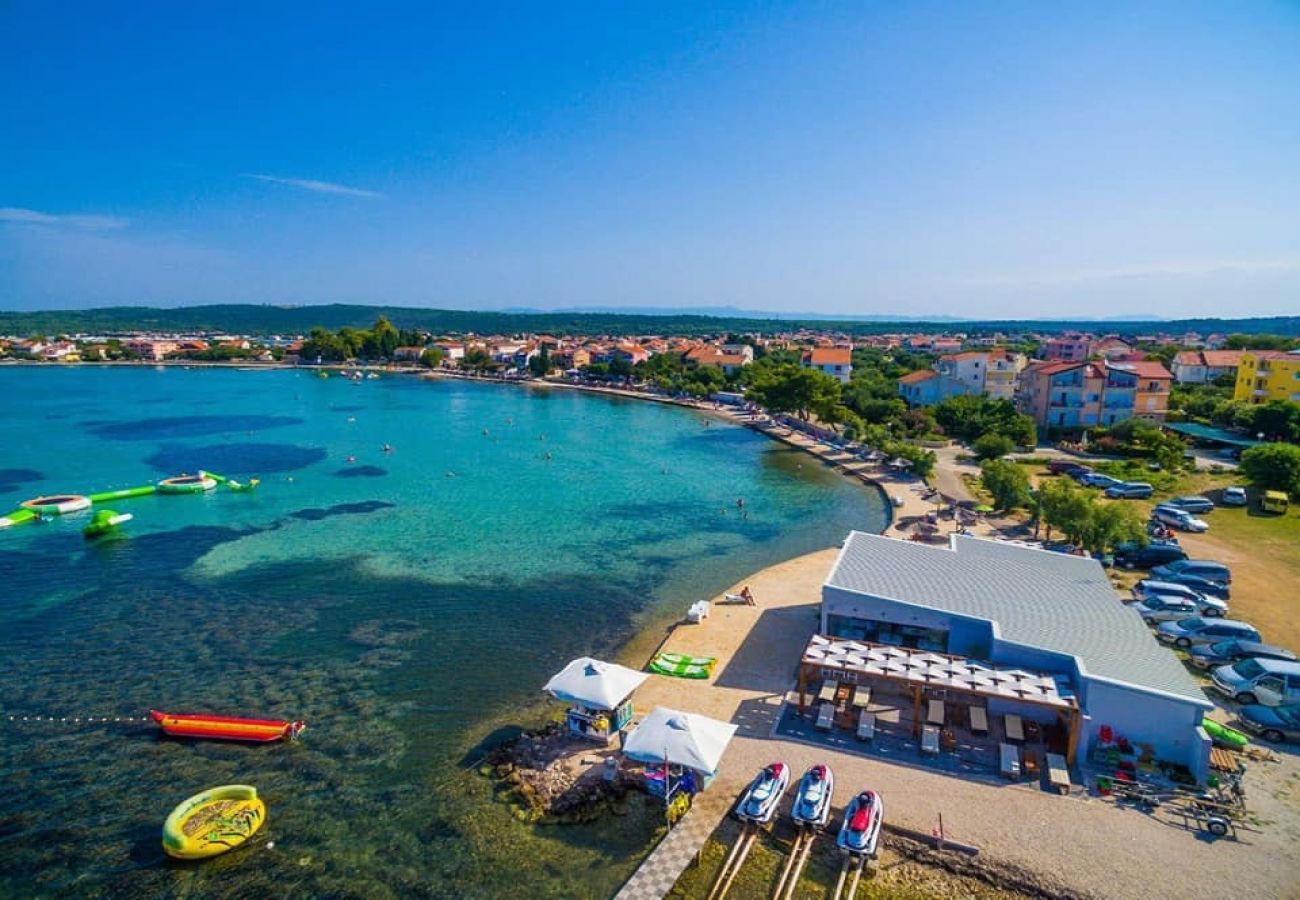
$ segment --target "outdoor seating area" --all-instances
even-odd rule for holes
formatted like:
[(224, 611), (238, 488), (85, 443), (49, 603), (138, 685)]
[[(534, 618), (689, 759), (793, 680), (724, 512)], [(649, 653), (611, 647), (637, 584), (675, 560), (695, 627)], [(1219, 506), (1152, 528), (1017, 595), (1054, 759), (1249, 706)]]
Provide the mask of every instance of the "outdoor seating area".
[(798, 685), (776, 730), (780, 734), (859, 753), (913, 761), (958, 773), (1021, 781), (1036, 780), (1046, 789), (1069, 790), (1070, 749), (1078, 739), (1078, 708), (1068, 679), (1055, 675), (999, 667), (955, 656), (886, 645), (819, 637), (811, 638), (801, 662)]

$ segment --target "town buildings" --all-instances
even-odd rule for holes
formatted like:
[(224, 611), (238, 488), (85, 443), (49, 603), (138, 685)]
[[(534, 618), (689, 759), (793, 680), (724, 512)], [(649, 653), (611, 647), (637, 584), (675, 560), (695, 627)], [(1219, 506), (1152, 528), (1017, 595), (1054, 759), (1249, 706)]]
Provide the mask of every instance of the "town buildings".
[(911, 373), (899, 379), (898, 390), (900, 396), (911, 406), (930, 405), (956, 395), (967, 394), (983, 395), (995, 399), (1014, 400), (1017, 376), (1027, 363), (1025, 355), (1000, 349), (969, 351), (941, 356), (934, 368)]
[(1175, 381), (1181, 384), (1201, 384), (1208, 383), (1221, 376), (1229, 374), (1235, 376), (1245, 351), (1235, 350), (1185, 350), (1177, 353), (1172, 360), (1171, 369)]
[(1081, 362), (1045, 361), (1027, 366), (1020, 375), (1016, 397), (1018, 408), (1033, 417), (1040, 427), (1073, 430), (1099, 426), (1109, 426), (1134, 417), (1161, 423), (1166, 417), (1172, 376), (1159, 362), (1123, 362), (1087, 361)]
[(1234, 390), (1234, 399), (1256, 404), (1277, 400), (1300, 402), (1300, 351), (1248, 351), (1242, 352)]

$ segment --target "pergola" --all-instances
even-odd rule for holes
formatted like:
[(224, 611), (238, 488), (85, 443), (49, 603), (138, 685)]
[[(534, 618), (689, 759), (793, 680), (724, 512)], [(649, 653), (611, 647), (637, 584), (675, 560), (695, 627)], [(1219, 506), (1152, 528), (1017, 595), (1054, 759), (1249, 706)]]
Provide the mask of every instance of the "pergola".
[(1068, 763), (1074, 765), (1080, 729), (1080, 709), (1070, 679), (1066, 676), (998, 666), (964, 657), (883, 644), (813, 635), (803, 653), (798, 674), (799, 710), (801, 715), (806, 712), (809, 680), (830, 680), (851, 684), (878, 682), (890, 684), (911, 695), (913, 702), (913, 732), (918, 736), (923, 722), (921, 711), (926, 692), (974, 698), (1008, 700), (1052, 709), (1068, 729)]

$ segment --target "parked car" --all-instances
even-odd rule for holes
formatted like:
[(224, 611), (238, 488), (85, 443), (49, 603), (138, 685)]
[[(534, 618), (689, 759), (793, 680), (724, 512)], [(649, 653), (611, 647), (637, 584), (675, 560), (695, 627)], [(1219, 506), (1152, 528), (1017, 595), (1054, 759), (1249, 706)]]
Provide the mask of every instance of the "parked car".
[(1232, 579), (1230, 567), (1214, 561), (1184, 558), (1157, 567), (1152, 569), (1152, 577), (1158, 580), (1170, 580), (1170, 576), (1179, 575), (1194, 575), (1209, 580), (1230, 584)]
[[(1225, 601), (1231, 599), (1231, 591), (1229, 585), (1195, 575), (1187, 575), (1176, 574), (1157, 579), (1164, 582), (1184, 586), (1200, 594), (1218, 598)], [(1152, 577), (1157, 577), (1153, 570)]]
[(1286, 513), (1289, 505), (1289, 496), (1283, 491), (1270, 490), (1264, 492), (1260, 499), (1260, 510), (1266, 512), (1279, 513), (1283, 514)]
[(1214, 504), (1210, 499), (1200, 496), (1179, 496), (1165, 501), (1165, 505), (1182, 509), (1194, 514), (1203, 514), (1211, 512), (1214, 508)]
[(1218, 455), (1222, 458), (1233, 460), (1238, 460), (1241, 458), (1243, 450), (1241, 447), (1228, 447), (1218, 451)]
[(1144, 482), (1124, 482), (1106, 489), (1105, 496), (1114, 499), (1145, 499), (1151, 497), (1154, 491), (1151, 484)]
[(1153, 542), (1144, 547), (1134, 543), (1121, 543), (1114, 548), (1114, 560), (1116, 565), (1127, 569), (1148, 568), (1186, 559), (1187, 553), (1175, 543)]
[(1300, 740), (1300, 705), (1271, 706), (1257, 705), (1249, 705), (1241, 708), (1238, 714), (1240, 723), (1245, 731), (1259, 735), (1264, 739), (1271, 742), (1292, 741)]
[(1082, 483), (1083, 478), (1096, 473), (1092, 468), (1081, 466), (1079, 468), (1069, 471), (1068, 476), (1081, 483)]
[(1221, 617), (1228, 612), (1228, 604), (1221, 599), (1204, 595), (1182, 585), (1150, 579), (1145, 579), (1136, 583), (1131, 590), (1132, 596), (1138, 600), (1157, 596), (1184, 600), (1196, 606), (1196, 614), (1212, 617)]
[(1159, 640), (1183, 648), (1230, 639), (1248, 640), (1257, 642), (1261, 640), (1260, 634), (1253, 626), (1243, 622), (1216, 618), (1192, 617), (1186, 619), (1161, 623), (1158, 627), (1156, 635)]
[(1067, 475), (1071, 474), (1075, 471), (1086, 468), (1079, 463), (1063, 459), (1053, 459), (1048, 462), (1047, 467), (1049, 473), (1057, 475)]
[(1284, 648), (1244, 640), (1225, 640), (1210, 644), (1197, 646), (1191, 649), (1189, 661), (1198, 668), (1207, 669), (1220, 665), (1234, 663), (1240, 660), (1250, 658), (1264, 658), (1293, 661), (1297, 659), (1296, 654)]
[(1103, 473), (1095, 472), (1089, 472), (1079, 477), (1077, 481), (1086, 486), (1095, 488), (1106, 489), (1118, 485), (1123, 484), (1122, 480), (1114, 478)]
[(1220, 503), (1225, 506), (1245, 506), (1249, 503), (1246, 488), (1239, 486), (1231, 486), (1226, 488), (1222, 491)]
[(1148, 625), (1200, 616), (1201, 611), (1195, 602), (1186, 598), (1168, 595), (1152, 594), (1130, 604)]
[(1211, 687), (1241, 704), (1275, 706), (1300, 703), (1300, 661), (1287, 661), (1267, 659), (1251, 658), (1214, 669), (1211, 676)]
[(1153, 518), (1167, 525), (1181, 530), (1198, 533), (1208, 531), (1209, 525), (1204, 520), (1197, 518), (1186, 510), (1162, 504), (1155, 507), (1152, 512)]

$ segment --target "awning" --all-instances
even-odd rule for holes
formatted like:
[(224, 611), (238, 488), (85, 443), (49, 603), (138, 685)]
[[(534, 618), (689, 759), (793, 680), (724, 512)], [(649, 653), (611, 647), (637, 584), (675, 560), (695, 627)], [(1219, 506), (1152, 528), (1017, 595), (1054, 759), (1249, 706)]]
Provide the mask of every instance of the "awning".
[(735, 725), (703, 716), (657, 706), (629, 736), (624, 747), (624, 754), (629, 758), (644, 763), (669, 763), (683, 766), (711, 775), (717, 770), (721, 757), (737, 728)]
[(543, 689), (560, 700), (599, 709), (613, 710), (649, 677), (647, 673), (641, 672), (619, 665), (605, 662), (588, 657), (571, 660), (565, 668), (550, 679)]

